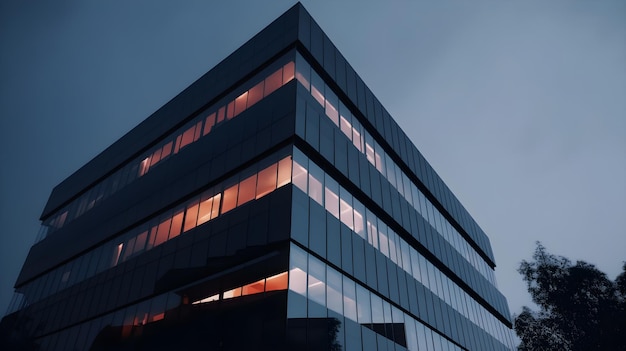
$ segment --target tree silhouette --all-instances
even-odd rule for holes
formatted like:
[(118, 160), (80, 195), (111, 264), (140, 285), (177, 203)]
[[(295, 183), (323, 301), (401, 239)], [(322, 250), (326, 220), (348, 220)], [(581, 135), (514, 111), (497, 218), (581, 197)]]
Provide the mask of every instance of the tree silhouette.
[(540, 311), (536, 312), (524, 306), (521, 314), (515, 317), (515, 330), (521, 341), (518, 349), (523, 351), (538, 350), (626, 350), (626, 343), (623, 336), (626, 331), (626, 262), (621, 273), (614, 282), (607, 278), (606, 274), (598, 270), (594, 265), (579, 260), (574, 264), (566, 258), (549, 254), (539, 241), (531, 262), (523, 260), (518, 270), (526, 282), (533, 301), (539, 306)]

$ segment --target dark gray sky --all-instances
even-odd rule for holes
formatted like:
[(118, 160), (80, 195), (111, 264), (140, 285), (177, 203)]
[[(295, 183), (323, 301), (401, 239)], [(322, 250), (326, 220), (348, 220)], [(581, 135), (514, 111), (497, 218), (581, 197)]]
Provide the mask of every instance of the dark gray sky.
[[(523, 1), (302, 1), (324, 30), (490, 237), (496, 257), (498, 286), (508, 298), (512, 313), (531, 301), (516, 269), (522, 259), (531, 257), (535, 241), (541, 240), (550, 252), (594, 263), (612, 279), (619, 273), (626, 256), (626, 9), (625, 0), (585, 1), (581, 0)], [(0, 1), (0, 187), (0, 315), (7, 309), (16, 277), (39, 228), (38, 218), (53, 187), (185, 88), (292, 5), (294, 1), (230, 1), (223, 5), (210, 1), (28, 1)]]

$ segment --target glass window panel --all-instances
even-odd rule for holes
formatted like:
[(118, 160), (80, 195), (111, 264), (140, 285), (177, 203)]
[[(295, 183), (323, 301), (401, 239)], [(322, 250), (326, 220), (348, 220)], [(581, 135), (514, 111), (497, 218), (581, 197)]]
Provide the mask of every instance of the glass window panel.
[(242, 288), (242, 294), (243, 296), (261, 293), (263, 293), (265, 288), (265, 279), (264, 279), (259, 280), (259, 281), (245, 285)]
[(334, 217), (339, 219), (339, 198), (337, 194), (332, 191), (327, 187), (325, 189), (325, 206), (326, 210), (334, 216)]
[(310, 92), (310, 67), (308, 63), (298, 54), (296, 57), (296, 79)]
[(381, 324), (385, 323), (384, 317), (383, 304), (383, 300), (379, 297), (376, 295), (372, 294), (371, 297), (372, 322), (372, 323), (377, 324)]
[(301, 165), (299, 164), (294, 160), (293, 165), (293, 184), (295, 185), (301, 190), (307, 194), (308, 174), (307, 169)]
[(206, 135), (210, 133), (212, 129), (215, 124), (216, 113), (214, 112), (209, 115), (206, 118), (205, 122), (203, 135)]
[(170, 234), (170, 239), (171, 239), (177, 236), (181, 233), (181, 229), (184, 215), (184, 211), (183, 210), (179, 210), (179, 212), (174, 215), (172, 219), (172, 224)]
[(232, 186), (224, 191), (224, 196), (222, 204), (222, 208), (221, 212), (222, 214), (227, 212), (231, 210), (236, 207), (238, 188), (238, 184), (234, 184), (236, 185)]
[(171, 154), (173, 142), (171, 141), (167, 143), (163, 146), (161, 157), (161, 160), (165, 159), (167, 157)]
[(228, 299), (241, 296), (242, 292), (242, 287), (238, 287), (231, 290), (225, 291), (223, 294), (223, 299)]
[(150, 163), (150, 155), (140, 162), (139, 168), (139, 171), (138, 176), (142, 176), (146, 174), (148, 171)]
[(214, 200), (211, 215), (211, 219), (212, 219), (216, 218), (219, 214), (219, 208), (221, 197), (222, 195), (219, 193), (214, 196)]
[(130, 238), (125, 246), (125, 251), (123, 255), (122, 261), (125, 261), (133, 252), (136, 239), (137, 238), (134, 237)]
[(159, 224), (158, 229), (156, 240), (154, 246), (160, 245), (162, 243), (166, 241), (167, 241), (169, 235), (169, 231), (171, 224), (171, 217), (164, 220)]
[(188, 205), (187, 208), (185, 215), (184, 232), (185, 232), (196, 227), (196, 222), (198, 213), (199, 203), (197, 200), (196, 201)]
[(282, 272), (284, 273), (277, 274), (266, 279), (266, 284), (265, 291), (287, 290), (288, 286), (288, 272)]
[(325, 299), (326, 292), (325, 283), (325, 266), (323, 263), (312, 256), (309, 256), (308, 292), (308, 297), (313, 301), (323, 306), (326, 306)]
[(194, 140), (195, 130), (195, 125), (188, 129), (183, 133), (182, 138), (180, 145), (180, 149), (181, 149), (187, 145), (191, 144)]
[(265, 87), (264, 96), (267, 96), (282, 86), (282, 68), (281, 68), (265, 79)]
[(340, 118), (340, 128), (343, 133), (347, 136), (349, 140), (352, 140), (352, 127), (350, 122), (346, 117), (342, 116)]
[(247, 105), (248, 91), (247, 91), (238, 96), (235, 100), (235, 107), (234, 114), (235, 116), (239, 114), (244, 111), (245, 111)]
[(309, 189), (308, 193), (310, 197), (321, 205), (323, 206), (323, 200), (322, 183), (316, 178), (311, 174), (309, 174)]
[(239, 188), (237, 205), (239, 206), (245, 203), (254, 199), (255, 195), (257, 175), (255, 174), (240, 182)]
[(355, 198), (353, 202), (354, 210), (354, 231), (360, 236), (364, 239), (366, 239), (365, 226), (364, 213), (365, 215), (365, 207), (360, 203)]
[(386, 301), (384, 301), (383, 304), (383, 311), (384, 319), (385, 323), (392, 323), (391, 309), (391, 305)]
[(247, 106), (248, 108), (255, 104), (263, 98), (264, 86), (264, 81), (261, 81), (253, 87), (248, 91), (248, 101)]
[(340, 273), (333, 269), (327, 266), (327, 307), (331, 310), (336, 312), (343, 315), (342, 300), (342, 277)]
[(211, 214), (213, 203), (213, 197), (208, 197), (207, 199), (207, 195), (204, 195), (203, 198), (200, 203), (199, 208), (199, 212), (198, 216), (197, 223), (198, 226), (206, 222), (211, 219)]
[(155, 151), (154, 152), (150, 158), (150, 167), (154, 166), (155, 164), (159, 162), (161, 158), (161, 155), (162, 149), (160, 148)]
[(201, 119), (196, 125), (194, 137), (194, 141), (197, 141), (201, 135), (202, 130), (202, 126), (203, 122)]
[(290, 62), (289, 62), (283, 66), (283, 84), (285, 84), (290, 81), (294, 78), (295, 63), (292, 61)]
[(318, 103), (322, 106), (324, 106), (324, 83), (322, 79), (316, 72), (312, 70), (311, 73), (311, 93), (312, 95)]
[(277, 188), (278, 188), (291, 182), (291, 159), (290, 157), (286, 157), (279, 161), (278, 169), (278, 173)]
[(343, 276), (343, 299), (344, 315), (348, 318), (354, 321), (357, 321), (357, 312), (355, 282), (345, 276)]
[(219, 108), (217, 112), (216, 123), (220, 123), (221, 122), (225, 119), (225, 112), (226, 108), (227, 107), (223, 106)]
[(378, 228), (379, 240), (380, 250), (385, 256), (389, 257), (389, 241), (387, 235), (387, 227), (379, 218), (378, 223)]
[(143, 250), (144, 249), (148, 233), (148, 232), (149, 231), (145, 230), (138, 235), (137, 235), (133, 253), (137, 253)]
[(291, 244), (290, 251), (290, 261), (289, 284), (289, 289), (301, 295), (306, 296), (307, 282), (307, 254), (301, 249)]
[(335, 125), (338, 125), (339, 121), (338, 100), (337, 96), (326, 86), (326, 101), (325, 112), (328, 117), (332, 120)]
[(371, 315), (370, 292), (363, 287), (357, 284), (356, 288), (357, 298), (357, 305), (358, 323), (365, 324), (371, 323), (372, 319)]
[(276, 163), (268, 167), (258, 173), (258, 182), (256, 192), (256, 197), (257, 199), (271, 192), (276, 189), (276, 184), (278, 164)]

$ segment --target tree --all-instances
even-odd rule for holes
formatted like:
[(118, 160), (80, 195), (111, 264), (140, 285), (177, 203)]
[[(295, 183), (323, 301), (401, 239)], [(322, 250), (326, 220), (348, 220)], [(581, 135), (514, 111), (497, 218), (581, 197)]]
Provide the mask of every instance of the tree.
[(539, 350), (569, 350), (573, 351), (608, 350), (626, 350), (626, 339), (623, 335), (626, 331), (626, 262), (623, 267), (623, 271), (613, 282), (593, 265), (580, 260), (574, 264), (566, 258), (549, 254), (539, 241), (531, 262), (523, 260), (518, 270), (526, 282), (533, 301), (541, 308), (537, 313), (524, 305), (521, 315), (515, 317), (514, 328), (521, 341), (518, 349), (522, 351)]

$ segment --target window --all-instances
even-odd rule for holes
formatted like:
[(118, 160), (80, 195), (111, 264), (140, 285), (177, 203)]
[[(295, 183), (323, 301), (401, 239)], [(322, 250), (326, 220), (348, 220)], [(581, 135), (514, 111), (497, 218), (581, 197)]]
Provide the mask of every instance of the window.
[(288, 272), (282, 272), (284, 273), (277, 274), (266, 279), (265, 291), (285, 290), (288, 286)]
[(247, 102), (248, 95), (248, 91), (245, 92), (235, 99), (235, 110), (234, 114), (235, 116), (239, 114), (244, 111), (245, 111)]
[(205, 135), (209, 134), (212, 128), (215, 124), (216, 113), (214, 112), (212, 113), (206, 117), (203, 135)]
[(258, 173), (258, 182), (256, 192), (256, 199), (260, 198), (274, 190), (275, 190), (276, 186), (277, 173), (278, 165), (274, 164), (264, 169)]
[(257, 84), (248, 91), (248, 99), (247, 106), (248, 108), (255, 104), (263, 98), (264, 88), (264, 81), (261, 81), (261, 82)]
[(236, 185), (232, 186), (224, 191), (224, 198), (223, 200), (221, 214), (225, 213), (235, 208), (236, 207), (238, 191), (238, 184), (234, 184)]
[(205, 197), (200, 203), (199, 206), (199, 211), (197, 221), (197, 225), (200, 225), (206, 222), (211, 219), (211, 213), (213, 205), (213, 197), (206, 198), (206, 194)]
[(196, 227), (196, 223), (198, 212), (199, 204), (200, 203), (197, 202), (190, 204), (187, 206), (187, 210), (185, 216), (184, 226), (184, 230), (183, 231), (185, 232)]
[(267, 96), (282, 86), (282, 69), (280, 69), (265, 79), (265, 89), (264, 96)]
[(255, 174), (251, 176), (240, 182), (239, 187), (238, 195), (237, 206), (239, 206), (245, 203), (254, 199), (255, 197), (255, 191), (256, 187), (257, 175)]

